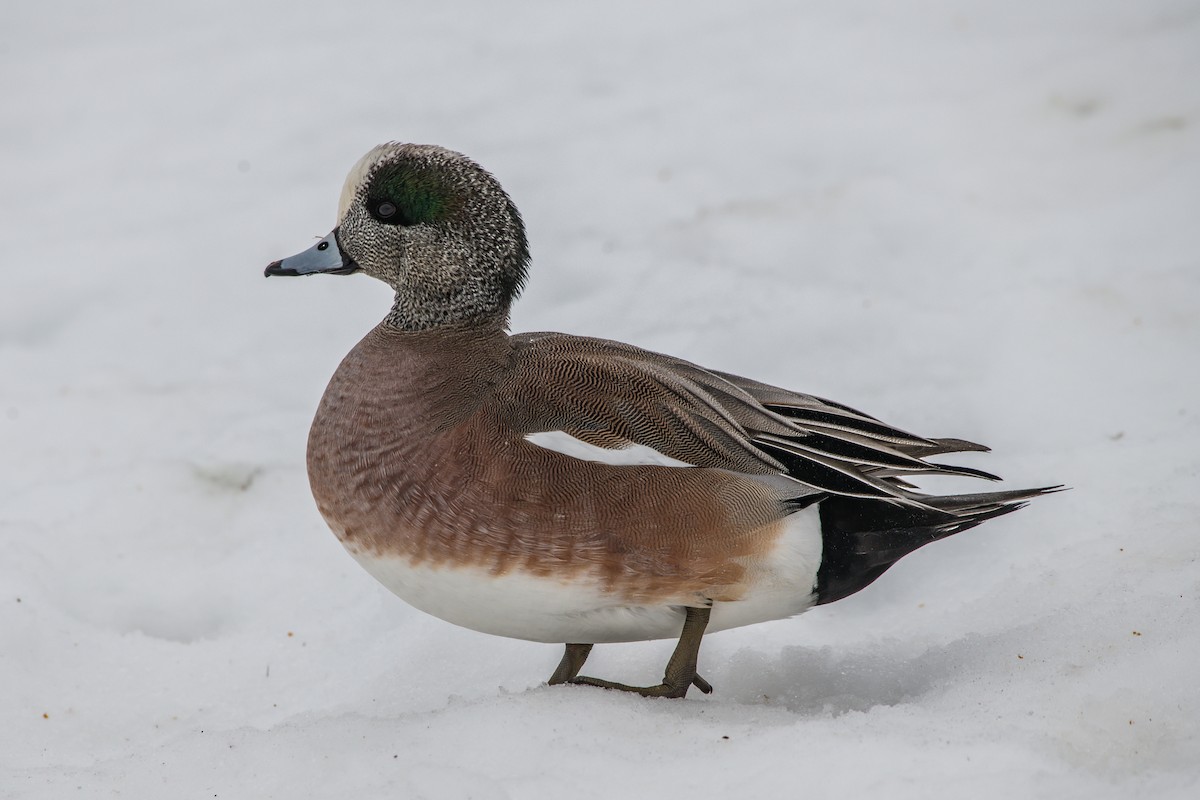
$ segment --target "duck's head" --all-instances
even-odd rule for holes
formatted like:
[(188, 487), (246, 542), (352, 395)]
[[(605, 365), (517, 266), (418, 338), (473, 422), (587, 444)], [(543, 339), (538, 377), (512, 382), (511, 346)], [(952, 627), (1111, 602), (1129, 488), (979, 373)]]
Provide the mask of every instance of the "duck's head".
[(312, 248), (268, 265), (265, 275), (349, 274), (360, 271), (386, 282), (395, 290), (396, 300), (387, 322), (401, 328), (417, 330), (503, 318), (524, 284), (529, 257), (524, 227), (518, 211), (494, 177), (465, 156), (438, 146), (391, 143), (372, 148), (350, 171), (342, 191), (338, 211), (338, 226)]

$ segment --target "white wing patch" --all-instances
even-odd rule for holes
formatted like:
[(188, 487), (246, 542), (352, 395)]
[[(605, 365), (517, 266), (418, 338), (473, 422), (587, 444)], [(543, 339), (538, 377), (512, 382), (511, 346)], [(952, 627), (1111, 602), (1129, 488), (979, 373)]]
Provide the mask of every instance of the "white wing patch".
[(621, 449), (608, 449), (585, 442), (563, 431), (545, 431), (525, 435), (525, 440), (539, 447), (563, 454), (576, 459), (618, 466), (651, 465), (674, 467), (693, 467), (694, 465), (672, 458), (648, 446), (636, 443), (632, 443)]

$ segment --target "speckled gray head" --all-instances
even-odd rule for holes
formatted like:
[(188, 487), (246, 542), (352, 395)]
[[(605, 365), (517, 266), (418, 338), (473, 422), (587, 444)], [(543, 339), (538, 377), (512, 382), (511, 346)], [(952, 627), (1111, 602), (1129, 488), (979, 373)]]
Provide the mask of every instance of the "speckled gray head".
[(387, 323), (403, 329), (418, 330), (504, 317), (524, 284), (529, 258), (523, 223), (514, 205), (494, 177), (463, 155), (437, 146), (391, 143), (374, 147), (352, 168), (343, 187), (338, 210), (338, 227), (310, 249), (267, 266), (266, 275), (347, 274), (360, 270), (389, 284), (397, 293)]

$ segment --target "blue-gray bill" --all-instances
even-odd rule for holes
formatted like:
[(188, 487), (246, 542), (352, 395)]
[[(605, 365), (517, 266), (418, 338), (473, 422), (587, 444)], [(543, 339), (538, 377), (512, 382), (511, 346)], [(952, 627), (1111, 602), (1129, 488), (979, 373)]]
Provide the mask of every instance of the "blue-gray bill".
[(358, 271), (359, 267), (340, 247), (337, 237), (338, 232), (336, 228), (312, 247), (295, 255), (273, 262), (267, 266), (264, 274), (268, 277), (275, 275), (284, 276), (292, 276), (318, 274), (330, 274), (347, 275)]

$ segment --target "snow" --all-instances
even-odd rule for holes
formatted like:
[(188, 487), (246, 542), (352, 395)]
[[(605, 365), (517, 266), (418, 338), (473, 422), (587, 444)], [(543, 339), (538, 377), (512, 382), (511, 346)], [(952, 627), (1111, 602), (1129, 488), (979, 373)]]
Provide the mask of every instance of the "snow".
[[(1131, 3), (1072, 0), (1032, 8), (1003, 1), (613, 4), (137, 2), (8, 3), (0, 44), (0, 549), (0, 797), (331, 797), (921, 797), (1200, 797), (1200, 534), (1200, 225), (1200, 16), (1191, 0)], [(612, 337), (852, 404), (911, 431), (986, 441), (996, 452), (970, 460), (1016, 487), (1064, 482), (1074, 489), (912, 555), (863, 593), (798, 617), (706, 637), (700, 664), (717, 693), (672, 703), (544, 683), (560, 649), (463, 631), (405, 606), (359, 568), (324, 527), (308, 494), (303, 459), (307, 424), (334, 365), (388, 307), (387, 288), (362, 277), (263, 280), (262, 268), (329, 232), (344, 172), (371, 146), (391, 138), (443, 144), (470, 154), (501, 178), (528, 221), (535, 266), (513, 326)], [(657, 681), (671, 643), (597, 646), (587, 673), (623, 681)]]

